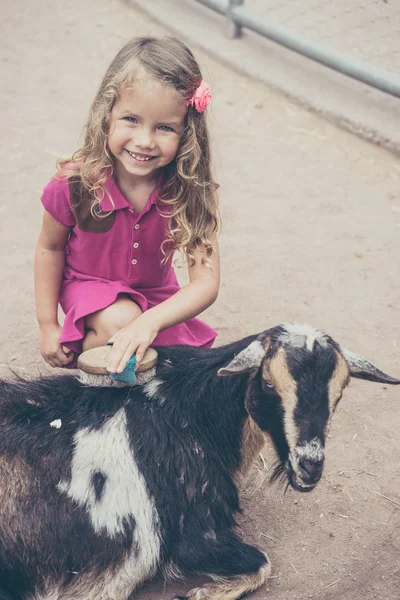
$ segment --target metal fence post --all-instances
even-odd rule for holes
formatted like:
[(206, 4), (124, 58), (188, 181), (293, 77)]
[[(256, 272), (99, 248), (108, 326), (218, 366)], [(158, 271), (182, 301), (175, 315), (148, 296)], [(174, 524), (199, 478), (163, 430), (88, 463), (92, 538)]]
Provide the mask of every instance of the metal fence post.
[(242, 35), (242, 26), (234, 22), (233, 15), (233, 11), (237, 6), (243, 6), (244, 0), (229, 0), (229, 3), (227, 11), (227, 28), (226, 33), (229, 38), (240, 38)]

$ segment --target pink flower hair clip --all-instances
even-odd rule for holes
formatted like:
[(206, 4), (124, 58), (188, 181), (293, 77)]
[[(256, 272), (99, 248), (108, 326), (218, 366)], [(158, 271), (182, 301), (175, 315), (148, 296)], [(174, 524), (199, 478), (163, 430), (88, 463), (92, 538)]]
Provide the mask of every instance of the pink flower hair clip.
[(209, 85), (203, 79), (200, 84), (195, 91), (192, 97), (188, 101), (185, 105), (194, 107), (199, 113), (203, 112), (207, 107), (209, 103), (212, 98)]

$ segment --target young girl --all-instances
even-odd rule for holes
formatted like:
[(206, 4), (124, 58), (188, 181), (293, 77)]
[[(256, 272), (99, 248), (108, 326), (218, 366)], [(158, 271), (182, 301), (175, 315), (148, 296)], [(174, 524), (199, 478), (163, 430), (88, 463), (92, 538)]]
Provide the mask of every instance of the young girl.
[[(110, 373), (121, 373), (134, 352), (139, 364), (149, 345), (187, 344), (197, 346), (211, 346), (217, 332), (195, 317), (215, 301), (219, 287), (219, 260), (217, 243), (218, 215), (216, 189), (211, 173), (209, 139), (204, 111), (211, 97), (208, 87), (190, 50), (177, 39), (136, 38), (126, 44), (111, 63), (91, 107), (87, 121), (83, 146), (70, 158), (59, 162), (58, 173), (45, 188), (42, 198), (44, 217), (35, 257), (35, 284), (36, 308), (40, 331), (40, 351), (47, 362), (54, 367), (70, 366), (81, 351), (114, 342), (107, 367)], [(175, 249), (183, 252), (187, 259), (190, 282), (180, 290), (171, 262)], [(63, 327), (59, 325), (57, 315), (58, 301), (66, 315)]]

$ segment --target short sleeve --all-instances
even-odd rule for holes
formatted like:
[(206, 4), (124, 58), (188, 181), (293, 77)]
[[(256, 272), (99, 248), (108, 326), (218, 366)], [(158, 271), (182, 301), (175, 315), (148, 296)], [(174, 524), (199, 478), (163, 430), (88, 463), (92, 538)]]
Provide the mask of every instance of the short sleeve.
[(70, 198), (69, 183), (67, 178), (63, 179), (52, 179), (44, 189), (41, 199), (41, 201), (45, 209), (57, 222), (66, 227), (72, 227), (76, 225), (76, 220), (70, 204)]

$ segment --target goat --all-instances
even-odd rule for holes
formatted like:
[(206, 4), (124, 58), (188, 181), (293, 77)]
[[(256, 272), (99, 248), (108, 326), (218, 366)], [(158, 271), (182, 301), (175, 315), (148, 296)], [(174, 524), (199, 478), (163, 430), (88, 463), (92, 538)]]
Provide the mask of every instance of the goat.
[(268, 437), (277, 451), (278, 465), (273, 477), (283, 477), (296, 491), (310, 492), (322, 476), (329, 420), (351, 376), (388, 384), (400, 384), (367, 361), (341, 348), (329, 335), (309, 327), (291, 324), (279, 326), (213, 350), (182, 346), (157, 348), (159, 355), (156, 377), (144, 385), (130, 388), (89, 388), (70, 376), (4, 381), (0, 385), (0, 598), (12, 600), (124, 600), (159, 568), (166, 575), (210, 574), (214, 581), (187, 593), (186, 599), (234, 600), (262, 586), (271, 572), (267, 555), (242, 541), (235, 530), (235, 513), (240, 509), (238, 483)]

